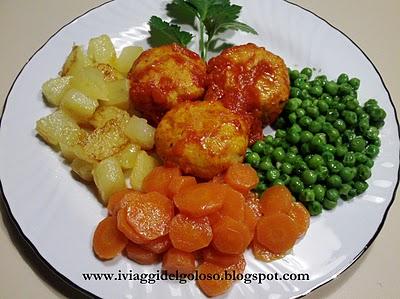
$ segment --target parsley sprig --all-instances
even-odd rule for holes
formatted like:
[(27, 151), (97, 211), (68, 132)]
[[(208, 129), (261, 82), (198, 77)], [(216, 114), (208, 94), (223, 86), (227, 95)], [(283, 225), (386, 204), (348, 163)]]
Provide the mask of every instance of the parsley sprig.
[(150, 41), (153, 46), (172, 43), (174, 42), (186, 46), (192, 41), (193, 35), (181, 29), (177, 24), (188, 24), (199, 31), (199, 50), (202, 58), (206, 60), (209, 51), (223, 48), (224, 44), (218, 47), (216, 46), (219, 40), (223, 40), (217, 36), (228, 30), (234, 30), (257, 34), (253, 28), (246, 24), (238, 21), (242, 6), (231, 4), (229, 0), (173, 0), (167, 7), (168, 15), (173, 18), (171, 22), (162, 21), (159, 17), (152, 16), (149, 22), (151, 35)]

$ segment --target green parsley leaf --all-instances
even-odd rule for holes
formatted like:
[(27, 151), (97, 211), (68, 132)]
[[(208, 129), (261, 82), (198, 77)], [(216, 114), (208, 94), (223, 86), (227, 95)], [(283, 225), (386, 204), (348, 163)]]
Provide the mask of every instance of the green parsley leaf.
[(187, 32), (181, 30), (180, 26), (169, 23), (164, 21), (160, 18), (155, 16), (152, 16), (149, 22), (150, 30), (150, 35), (149, 42), (151, 46), (155, 47), (167, 44), (176, 43), (180, 44), (186, 47), (189, 44), (193, 37), (193, 35)]

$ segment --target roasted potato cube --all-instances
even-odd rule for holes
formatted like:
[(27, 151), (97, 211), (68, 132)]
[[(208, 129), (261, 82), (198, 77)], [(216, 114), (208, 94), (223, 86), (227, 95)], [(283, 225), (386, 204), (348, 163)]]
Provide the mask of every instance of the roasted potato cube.
[(101, 105), (110, 106), (115, 106), (122, 109), (126, 110), (128, 109), (130, 104), (129, 97), (129, 80), (125, 79), (121, 79), (121, 80), (110, 81), (106, 82), (107, 90), (107, 100), (103, 100), (101, 101)]
[(129, 138), (132, 142), (139, 145), (144, 149), (149, 149), (153, 148), (154, 144), (154, 140), (155, 128), (154, 128), (148, 124), (146, 119), (137, 117), (138, 116), (132, 116), (129, 121), (125, 127), (124, 132)]
[(62, 68), (61, 75), (61, 76), (72, 75), (73, 75), (81, 70), (81, 69), (92, 65), (92, 61), (88, 58), (83, 49), (82, 46), (78, 46), (74, 45), (72, 49), (64, 64)]
[(116, 107), (110, 106), (101, 106), (99, 107), (98, 107), (93, 116), (89, 121), (89, 122), (93, 127), (98, 128), (104, 127), (104, 126), (109, 120), (114, 119), (127, 123), (130, 117), (128, 113), (125, 111)]
[(77, 143), (80, 138), (82, 130), (73, 119), (61, 110), (57, 110), (51, 114), (38, 120), (36, 124), (36, 129), (39, 135), (48, 143), (53, 145), (57, 145), (61, 142), (67, 145), (72, 145)]
[(74, 161), (73, 160), (78, 157), (76, 155), (74, 152), (74, 146), (69, 145), (65, 144), (62, 142), (59, 143), (61, 154), (68, 162)]
[(129, 144), (129, 145), (125, 147), (122, 151), (116, 154), (115, 157), (118, 161), (120, 165), (123, 169), (131, 169), (135, 165), (136, 159), (140, 150), (140, 146), (133, 144)]
[(129, 72), (134, 62), (139, 56), (143, 51), (142, 47), (133, 46), (130, 46), (123, 48), (116, 62), (116, 67), (118, 71), (125, 75)]
[(98, 106), (98, 101), (87, 96), (81, 92), (75, 89), (69, 89), (63, 97), (60, 105), (61, 109), (66, 112), (79, 122), (85, 121), (92, 117)]
[(103, 74), (101, 71), (94, 67), (85, 67), (76, 72), (71, 82), (71, 86), (85, 94), (87, 96), (97, 100), (100, 99), (107, 99), (107, 90), (106, 85)]
[(150, 173), (152, 169), (159, 165), (159, 164), (158, 160), (153, 157), (149, 155), (144, 151), (143, 150), (138, 153), (138, 154), (135, 162), (131, 172), (130, 179), (131, 186), (134, 190), (141, 191), (144, 178)]
[(101, 36), (94, 38), (90, 39), (88, 49), (88, 56), (94, 61), (98, 63), (112, 64), (115, 62), (116, 58), (116, 54), (115, 49), (111, 40), (109, 36), (105, 35), (101, 35)]
[(82, 160), (78, 158), (76, 158), (72, 161), (71, 166), (71, 168), (73, 172), (74, 172), (81, 178), (86, 181), (93, 181), (93, 177), (92, 172), (94, 168), (94, 165), (86, 161)]
[(118, 70), (111, 66), (112, 65), (102, 63), (98, 63), (96, 66), (96, 68), (102, 72), (105, 81), (110, 81), (123, 79), (124, 77)]
[(126, 188), (125, 182), (125, 178), (122, 170), (117, 160), (117, 159), (111, 157), (102, 161), (95, 166), (93, 170), (93, 175), (94, 181), (99, 191), (102, 201), (106, 205), (110, 196), (114, 193), (122, 190)]
[(52, 104), (50, 105), (58, 106), (62, 97), (69, 88), (70, 88), (72, 76), (63, 76), (65, 77), (60, 77), (48, 80), (42, 86), (42, 92), (44, 96), (48, 103)]

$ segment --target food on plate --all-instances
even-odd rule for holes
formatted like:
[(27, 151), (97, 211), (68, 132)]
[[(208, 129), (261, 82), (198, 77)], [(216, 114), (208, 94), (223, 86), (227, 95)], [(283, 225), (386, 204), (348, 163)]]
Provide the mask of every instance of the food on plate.
[(319, 215), (323, 209), (330, 210), (335, 208), (340, 198), (347, 201), (366, 191), (368, 187), (367, 179), (371, 177), (371, 169), (380, 147), (379, 130), (384, 124), (386, 113), (378, 104), (375, 99), (369, 99), (362, 106), (357, 98), (357, 91), (360, 85), (360, 80), (356, 78), (349, 79), (348, 74), (341, 74), (336, 81), (329, 81), (325, 75), (318, 75), (312, 79), (312, 69), (305, 68), (300, 72), (296, 70), (290, 70), (291, 88), (291, 94), (282, 114), (278, 118), (275, 125), (277, 129), (274, 136), (267, 136), (262, 140), (256, 142), (246, 154), (246, 161), (256, 169), (261, 181), (255, 189), (261, 194), (268, 186), (277, 184), (286, 185), (296, 197), (296, 199), (304, 204), (311, 215)]
[(285, 104), (289, 96), (290, 86), (288, 71), (283, 59), (261, 47), (251, 44), (236, 46), (224, 50), (220, 54), (209, 61), (207, 68), (207, 91), (204, 99), (211, 101), (221, 101), (225, 107), (244, 116), (250, 128), (250, 144), (262, 138), (262, 133), (263, 125), (272, 124), (277, 118), (282, 111)]
[(130, 92), (130, 97), (136, 110), (142, 113), (145, 118), (149, 120), (151, 124), (157, 125), (165, 113), (173, 107), (182, 102), (200, 100), (204, 93), (205, 89), (206, 65), (204, 61), (195, 53), (177, 44), (171, 44), (147, 50), (143, 52), (135, 62), (130, 71), (128, 77), (131, 83)]
[(183, 173), (190, 174), (203, 179), (209, 179), (227, 169), (230, 165), (242, 161), (244, 155), (248, 144), (247, 127), (239, 115), (235, 114), (226, 108), (220, 102), (211, 102), (204, 101), (200, 102), (190, 102), (181, 104), (175, 107), (164, 116), (157, 127), (155, 135), (155, 145), (157, 153), (166, 164), (179, 166)]
[[(292, 193), (284, 186), (276, 185), (266, 190), (260, 199), (250, 190), (257, 184), (255, 171), (248, 165), (234, 164), (221, 176), (217, 179), (199, 183), (195, 180), (188, 180), (189, 176), (183, 176), (179, 169), (175, 167), (157, 166), (145, 177), (142, 192), (131, 189), (124, 189), (111, 195), (107, 205), (109, 216), (99, 224), (98, 231), (102, 229), (104, 221), (109, 221), (129, 242), (125, 240), (125, 256), (140, 264), (153, 264), (162, 260), (162, 269), (168, 272), (190, 274), (196, 270), (200, 273), (218, 273), (222, 275), (236, 273), (244, 273), (246, 262), (243, 254), (247, 248), (251, 247), (257, 259), (267, 261), (282, 258), (300, 237), (307, 231), (310, 217), (307, 210), (301, 203), (293, 201)], [(198, 280), (198, 285), (206, 295), (213, 296), (227, 291), (233, 283), (232, 279), (215, 280), (209, 281)], [(109, 256), (114, 256), (122, 251), (121, 246), (114, 246)], [(177, 188), (170, 189), (175, 182), (181, 182), (180, 178), (185, 178), (186, 183)], [(98, 247), (98, 240), (93, 239), (93, 246)]]

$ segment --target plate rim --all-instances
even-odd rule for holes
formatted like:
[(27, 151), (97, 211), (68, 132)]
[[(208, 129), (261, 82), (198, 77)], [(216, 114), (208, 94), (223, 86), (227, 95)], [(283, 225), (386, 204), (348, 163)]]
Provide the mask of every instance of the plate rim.
[[(49, 270), (70, 287), (90, 298), (102, 298), (79, 286), (60, 272), (44, 258), (36, 247), (24, 233), (12, 212), (4, 191), (2, 182), (0, 177), (0, 195), (5, 207), (6, 213), (11, 223), (18, 233), (22, 241), (33, 251), (36, 256)], [(304, 293), (292, 298), (302, 298), (314, 291), (336, 279), (353, 265), (371, 246), (381, 231), (385, 223), (389, 211), (392, 206), (397, 194), (397, 190), (400, 182), (400, 163), (397, 170), (397, 181), (393, 191), (392, 197), (384, 213), (380, 223), (372, 237), (357, 255), (353, 259), (349, 264), (334, 275), (310, 289)], [(398, 135), (400, 136), (400, 125), (397, 111), (390, 93), (379, 71), (373, 62), (361, 48), (358, 44), (351, 39), (348, 35), (325, 19), (309, 9), (288, 0), (280, 0), (305, 11), (327, 24), (328, 26), (337, 31), (349, 40), (361, 53), (368, 61), (374, 69), (378, 76), (388, 96), (391, 105), (395, 114), (395, 119), (397, 126)], [(115, 1), (116, 0), (108, 0), (95, 6), (84, 12), (63, 25), (46, 40), (30, 57), (24, 64), (13, 81), (7, 93), (2, 110), (0, 118), (0, 131), (8, 100), (10, 95), (19, 77), (25, 68), (37, 53), (54, 37), (63, 29), (94, 10)], [(53, 288), (55, 288), (45, 279), (43, 280)], [(400, 159), (400, 151), (399, 153), (399, 161)], [(14, 245), (17, 250), (19, 249)], [(56, 291), (62, 291), (58, 289)]]

